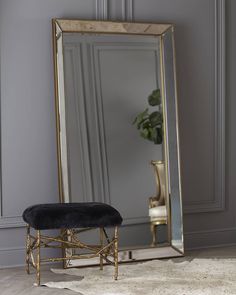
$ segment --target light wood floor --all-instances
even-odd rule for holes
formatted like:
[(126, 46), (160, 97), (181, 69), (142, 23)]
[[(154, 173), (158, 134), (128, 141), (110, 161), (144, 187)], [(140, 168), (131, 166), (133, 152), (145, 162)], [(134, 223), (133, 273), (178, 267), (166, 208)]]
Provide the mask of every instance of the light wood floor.
[[(3, 295), (56, 295), (64, 294), (62, 295), (68, 295), (79, 294), (68, 290), (53, 289), (41, 286), (42, 287), (36, 287), (32, 285), (35, 281), (35, 275), (32, 270), (32, 274), (28, 275), (25, 273), (25, 269), (22, 266), (17, 268), (3, 269), (0, 270), (0, 294)], [(213, 257), (232, 258), (236, 258), (236, 246), (232, 246), (230, 247), (209, 249), (187, 252), (184, 259), (190, 260), (197, 257), (208, 258)], [(69, 280), (74, 279), (70, 276), (62, 275), (57, 275), (51, 272), (50, 269), (53, 265), (45, 265), (42, 270), (42, 281), (52, 281)], [(176, 258), (180, 260), (184, 258), (182, 258)]]

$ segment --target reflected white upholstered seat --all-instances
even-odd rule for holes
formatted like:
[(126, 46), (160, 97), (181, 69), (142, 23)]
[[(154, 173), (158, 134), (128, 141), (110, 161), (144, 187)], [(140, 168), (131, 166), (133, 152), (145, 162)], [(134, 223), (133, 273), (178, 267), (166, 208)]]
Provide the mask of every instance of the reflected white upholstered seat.
[(167, 210), (165, 205), (161, 205), (163, 206), (152, 207), (154, 208), (149, 208), (149, 216), (151, 219), (152, 220), (160, 219), (162, 220), (167, 218)]

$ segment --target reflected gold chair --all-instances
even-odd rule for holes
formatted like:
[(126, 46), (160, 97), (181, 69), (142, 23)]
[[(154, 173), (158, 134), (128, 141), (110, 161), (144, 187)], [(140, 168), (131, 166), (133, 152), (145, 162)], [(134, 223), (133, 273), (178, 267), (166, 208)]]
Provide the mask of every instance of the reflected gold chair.
[(150, 245), (155, 246), (157, 243), (157, 238), (156, 229), (158, 225), (163, 225), (167, 224), (167, 215), (166, 200), (165, 179), (165, 165), (163, 161), (151, 161), (151, 165), (153, 166), (155, 174), (155, 176), (157, 191), (156, 196), (152, 197), (149, 198), (149, 211), (150, 223), (152, 238), (152, 244)]

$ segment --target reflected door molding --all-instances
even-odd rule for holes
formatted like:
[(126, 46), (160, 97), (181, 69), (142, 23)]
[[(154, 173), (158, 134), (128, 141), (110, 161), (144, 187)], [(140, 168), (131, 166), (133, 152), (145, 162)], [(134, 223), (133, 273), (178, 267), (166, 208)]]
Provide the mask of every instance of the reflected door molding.
[(213, 186), (213, 195), (208, 200), (194, 201), (184, 205), (184, 213), (199, 213), (204, 212), (225, 211), (225, 0), (215, 0), (214, 2), (214, 34), (215, 38), (214, 51), (214, 69), (213, 73), (214, 77), (214, 95), (212, 98), (212, 107), (214, 110), (214, 152), (214, 166), (213, 171), (214, 175)]
[[(80, 201), (86, 202), (95, 201), (93, 191), (90, 157), (89, 152), (89, 140), (88, 138), (85, 101), (84, 101), (86, 89), (86, 85), (83, 81), (84, 77), (82, 73), (83, 66), (82, 51), (82, 43), (75, 47), (73, 45), (64, 47), (64, 52), (65, 58), (69, 63), (68, 68), (73, 69), (73, 73), (71, 76), (71, 71), (65, 67), (65, 73), (64, 77), (67, 88), (68, 96), (78, 97), (78, 99), (67, 101), (66, 113), (66, 117), (74, 117), (71, 115), (74, 111), (76, 120), (75, 124), (71, 126), (66, 126), (68, 135), (71, 131), (78, 134), (77, 136), (70, 136), (66, 139), (68, 147), (68, 151), (64, 152), (69, 159), (73, 154), (73, 161), (67, 159), (67, 163), (76, 162), (81, 167), (80, 171), (84, 171), (79, 174), (80, 183), (76, 184), (80, 186), (81, 195), (85, 198)], [(74, 173), (71, 173), (71, 168), (68, 163), (68, 192), (69, 196), (71, 193), (70, 189), (75, 182), (73, 181)], [(78, 140), (80, 142), (77, 143), (79, 147), (76, 154), (73, 150), (75, 143), (70, 141)], [(76, 125), (76, 129), (72, 128)], [(63, 146), (67, 146), (65, 142)], [(74, 93), (69, 93), (71, 91)], [(76, 160), (75, 155), (77, 155)]]
[[(111, 196), (110, 189), (109, 179), (112, 179), (109, 175), (109, 169), (107, 151), (107, 143), (105, 126), (104, 122), (105, 122), (103, 107), (102, 94), (101, 84), (102, 85), (101, 79), (102, 73), (100, 56), (103, 51), (108, 51), (137, 50), (141, 50), (147, 52), (152, 52), (155, 57), (156, 70), (157, 80), (158, 78), (158, 59), (159, 53), (157, 49), (157, 45), (153, 43), (148, 44), (146, 43), (141, 44), (141, 42), (136, 45), (132, 42), (128, 43), (128, 42), (120, 44), (116, 43), (109, 42), (109, 44), (98, 44), (94, 43), (92, 47), (93, 64), (94, 70), (94, 88), (95, 86), (94, 92), (96, 97), (97, 113), (98, 117), (97, 119), (99, 127), (98, 132), (100, 132), (101, 139), (100, 142), (100, 153), (98, 153), (96, 157), (100, 159), (100, 165), (103, 171), (103, 187), (104, 197), (103, 201), (110, 204), (110, 205), (114, 206)], [(132, 225), (144, 223), (149, 221), (149, 217), (146, 216), (146, 214), (142, 215), (137, 215), (136, 210), (132, 211), (133, 216), (129, 213), (129, 217), (123, 216), (123, 225)], [(97, 137), (99, 141), (99, 133), (96, 137)]]
[[(76, 154), (70, 151), (70, 146), (74, 145), (69, 143), (72, 140), (77, 147), (78, 155), (73, 161), (65, 159), (66, 164), (68, 188), (68, 192), (64, 191), (64, 196), (73, 195), (75, 189), (71, 188), (73, 183), (78, 183), (70, 179), (76, 173), (72, 173), (75, 163), (81, 168), (79, 170), (81, 182), (77, 188), (81, 197), (80, 201), (87, 202), (91, 201), (102, 202), (115, 206), (111, 197), (109, 180), (111, 179), (107, 156), (107, 147), (106, 128), (103, 105), (102, 90), (102, 66), (101, 55), (111, 52), (137, 51), (151, 55), (154, 63), (153, 69), (156, 74), (156, 81), (160, 80), (158, 69), (159, 51), (157, 48), (158, 41), (150, 40), (148, 44), (135, 39), (132, 42), (123, 36), (126, 41), (120, 44), (115, 37), (113, 42), (102, 43), (101, 40), (91, 39), (90, 37), (89, 46), (86, 43), (86, 37), (78, 43), (77, 37), (68, 36), (63, 37), (64, 49), (64, 58), (65, 64), (64, 68), (65, 74), (65, 82), (68, 96), (75, 99), (67, 99), (66, 109), (67, 107), (66, 117), (74, 113), (78, 121), (66, 127), (67, 134), (73, 134), (73, 136), (67, 136), (68, 151), (64, 152), (70, 160), (70, 154)], [(140, 224), (150, 221), (146, 213), (140, 214), (133, 210), (131, 215), (124, 217), (124, 224)], [(73, 69), (67, 73), (67, 67)], [(84, 77), (81, 73), (82, 68), (84, 71)], [(80, 140), (75, 144), (75, 138)], [(77, 131), (74, 130), (74, 126), (77, 126)], [(150, 168), (150, 173), (152, 177), (151, 166)], [(83, 162), (78, 160), (83, 158)]]

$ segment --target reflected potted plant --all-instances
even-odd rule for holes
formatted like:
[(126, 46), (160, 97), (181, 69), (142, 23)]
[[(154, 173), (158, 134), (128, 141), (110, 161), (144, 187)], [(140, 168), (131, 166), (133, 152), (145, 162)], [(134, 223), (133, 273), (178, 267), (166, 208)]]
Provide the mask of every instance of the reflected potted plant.
[[(161, 106), (162, 102), (160, 89), (155, 89), (148, 97), (148, 104), (152, 107), (156, 107), (156, 110), (150, 113), (149, 112), (149, 108), (147, 108), (136, 116), (133, 123), (139, 131), (141, 137), (154, 143), (155, 144), (162, 144), (163, 140), (163, 118)], [(151, 246), (155, 246), (157, 242), (156, 237), (156, 226), (163, 224), (167, 224), (167, 215), (165, 195), (165, 166), (163, 161), (151, 161), (151, 165), (152, 165), (154, 169), (157, 191), (155, 196), (149, 198), (149, 213), (151, 224), (152, 242)]]
[(155, 144), (161, 144), (163, 140), (163, 118), (162, 113), (160, 109), (161, 103), (161, 96), (160, 89), (157, 89), (152, 91), (152, 92), (148, 97), (148, 102), (150, 106), (154, 107), (158, 106), (160, 110), (156, 110), (150, 113), (149, 114), (149, 109), (147, 108), (142, 112), (137, 115), (134, 120), (133, 124), (135, 124), (140, 133), (141, 136), (146, 139), (153, 142)]

